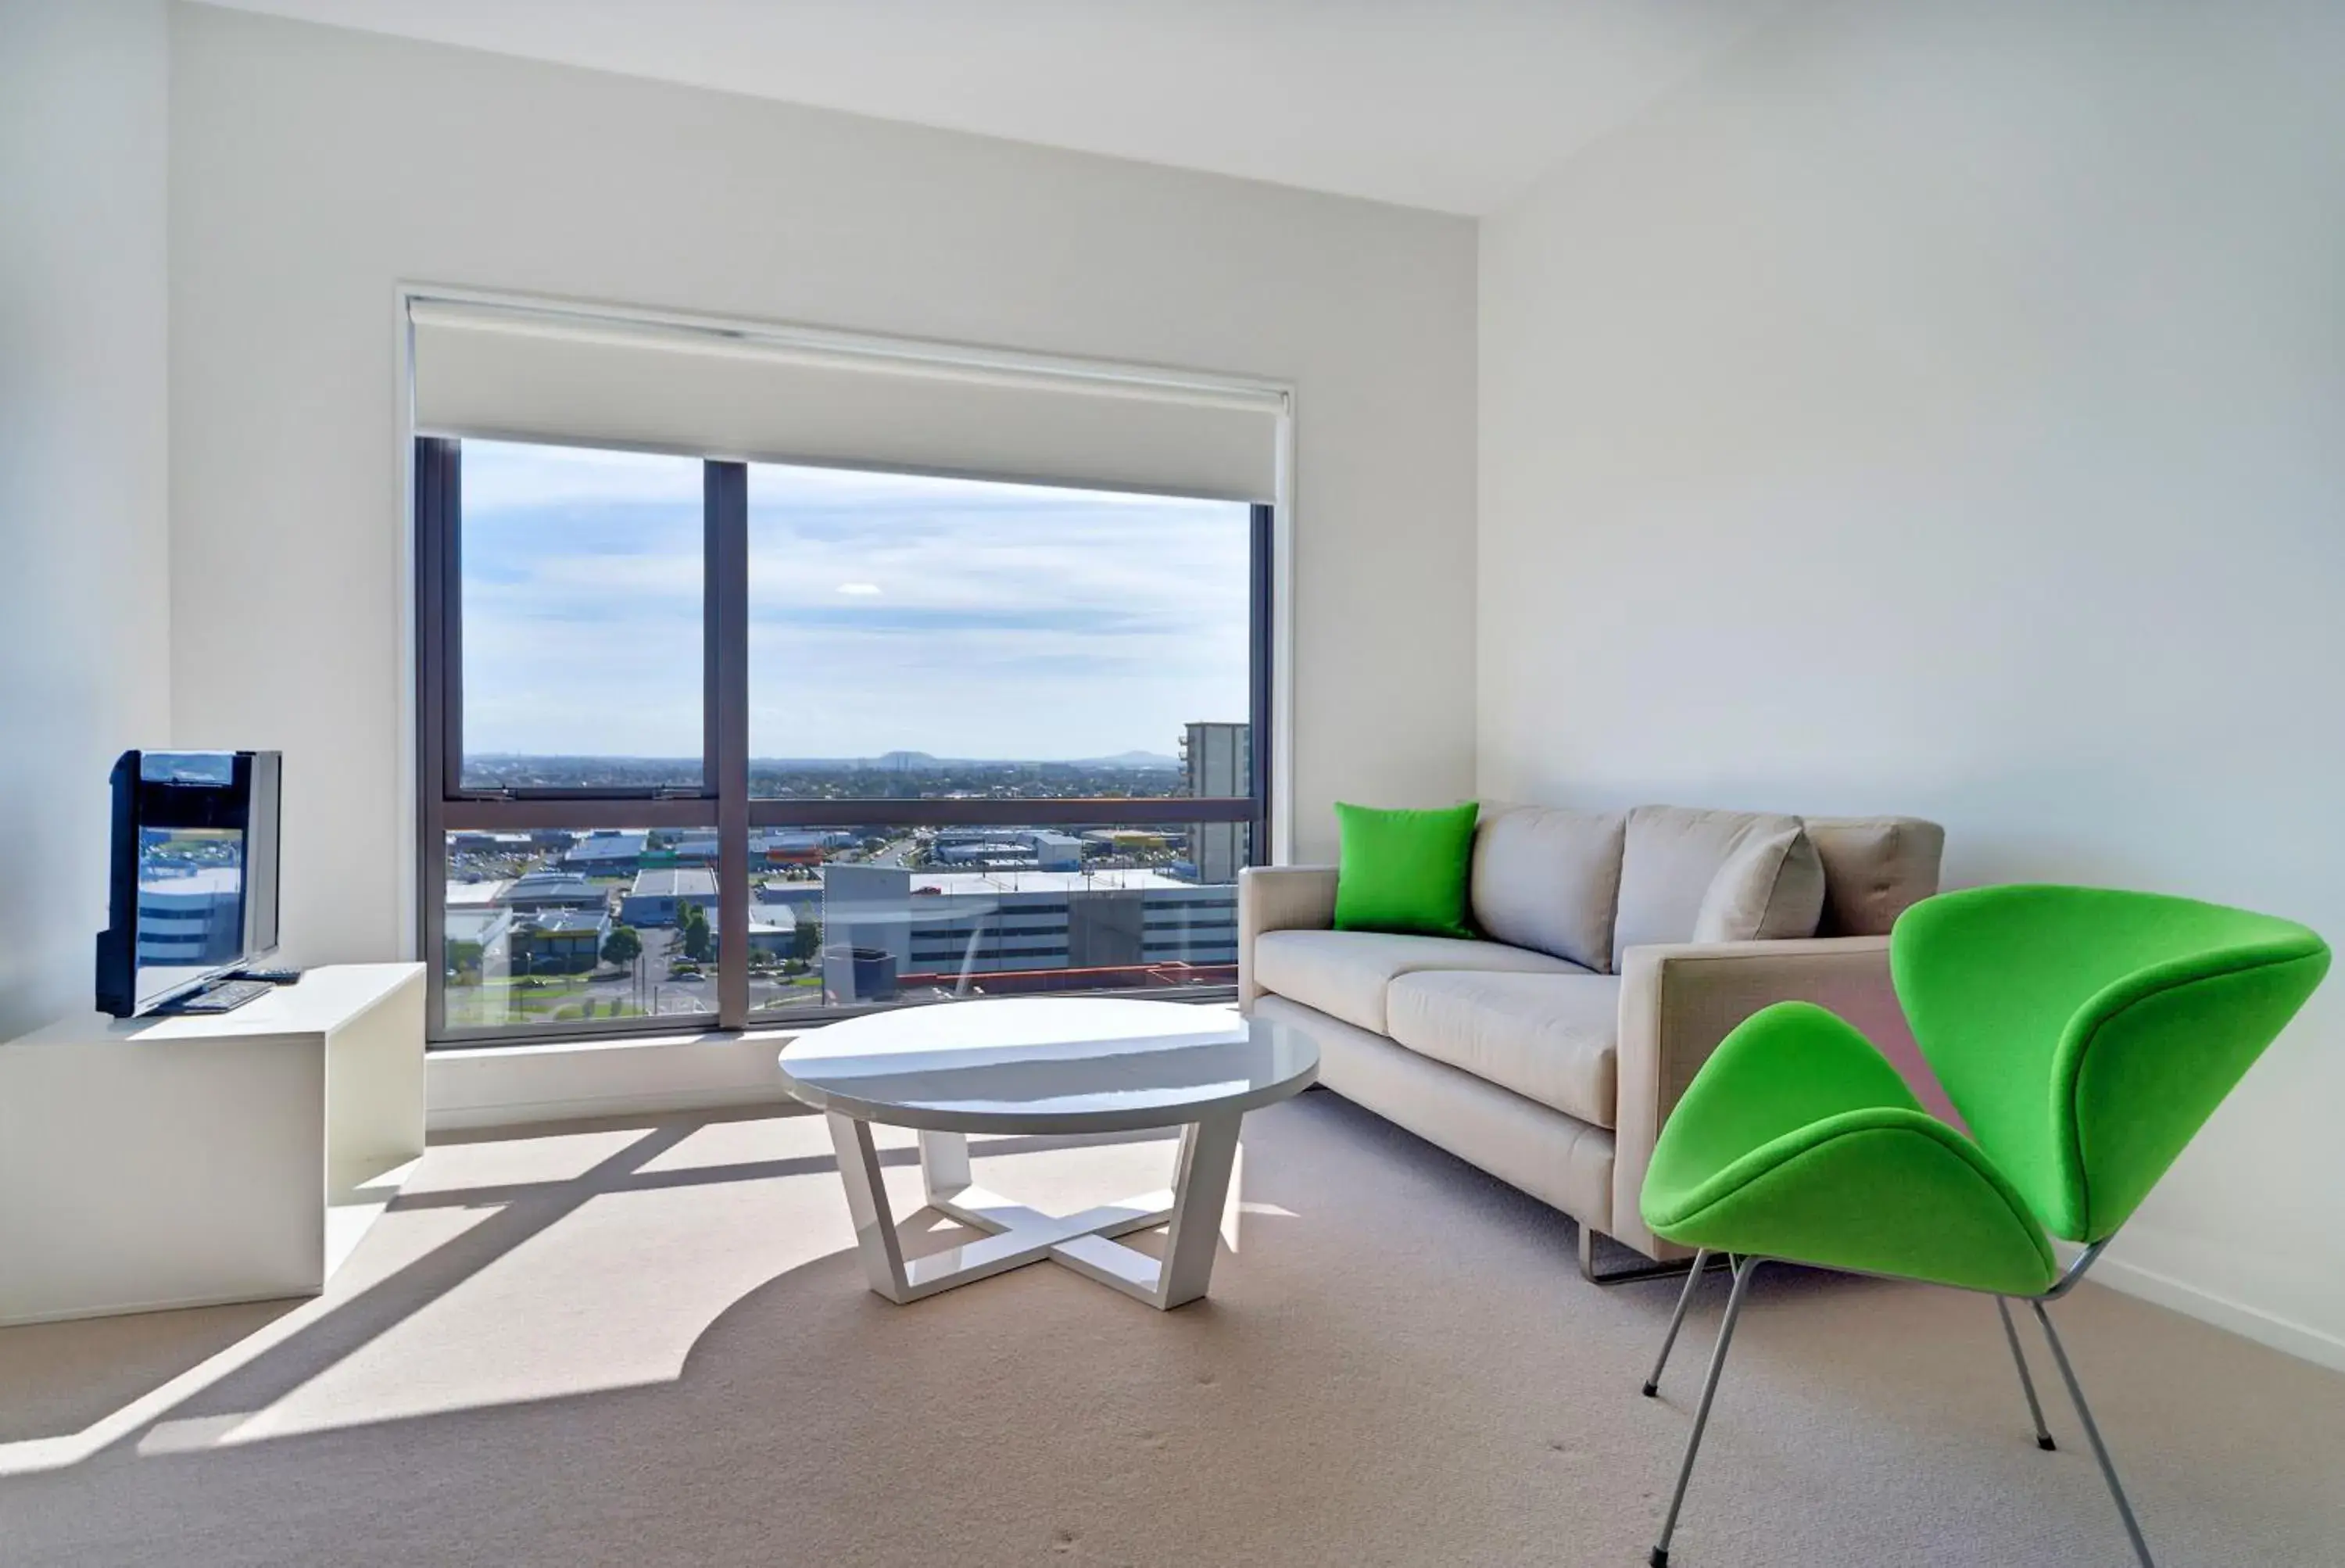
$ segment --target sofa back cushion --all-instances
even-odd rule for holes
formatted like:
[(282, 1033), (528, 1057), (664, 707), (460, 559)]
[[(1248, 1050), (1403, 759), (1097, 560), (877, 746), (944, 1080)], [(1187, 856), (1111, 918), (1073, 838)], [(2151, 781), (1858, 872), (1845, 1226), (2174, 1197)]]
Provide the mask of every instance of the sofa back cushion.
[(1646, 944), (1808, 936), (1815, 931), (1824, 894), (1822, 863), (1796, 816), (1650, 806), (1632, 810), (1627, 821), (1611, 965), (1616, 970), (1627, 947)]
[(1707, 943), (1802, 938), (1815, 934), (1825, 897), (1825, 874), (1818, 851), (1804, 831), (1772, 830), (1751, 836), (1721, 868), (1705, 894), (1691, 941)]
[(1806, 830), (1821, 858), (1825, 876), (1825, 899), (1820, 933), (1827, 936), (1886, 935), (1904, 909), (1937, 892), (1945, 831), (1936, 823), (1906, 817), (1836, 818), (1805, 818)]
[(1614, 913), (1619, 890), (1627, 816), (1621, 813), (1592, 813), (1559, 808), (1486, 805), (1475, 839), (1470, 890), (1471, 911), (1477, 929), (1495, 941), (1559, 957), (1600, 972), (1611, 969)]

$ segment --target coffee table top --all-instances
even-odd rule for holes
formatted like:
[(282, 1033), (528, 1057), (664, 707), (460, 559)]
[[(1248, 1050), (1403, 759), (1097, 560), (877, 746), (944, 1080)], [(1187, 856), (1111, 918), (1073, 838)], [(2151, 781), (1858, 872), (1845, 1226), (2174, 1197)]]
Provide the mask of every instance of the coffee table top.
[(781, 1073), (792, 1094), (806, 1104), (866, 1120), (927, 1130), (1043, 1134), (1152, 1129), (1195, 1121), (1211, 1113), (1237, 1113), (1288, 1097), (1316, 1080), (1319, 1053), (1310, 1038), (1291, 1027), (1198, 1004), (1118, 999), (1054, 997), (986, 999), (912, 1006), (830, 1024), (793, 1040), (779, 1054)]

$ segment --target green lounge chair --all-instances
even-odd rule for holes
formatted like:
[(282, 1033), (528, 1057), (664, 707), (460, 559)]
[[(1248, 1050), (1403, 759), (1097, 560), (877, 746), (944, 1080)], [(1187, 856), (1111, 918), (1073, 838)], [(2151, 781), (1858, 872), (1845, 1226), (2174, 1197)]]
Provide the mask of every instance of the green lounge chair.
[[(1746, 1289), (1761, 1261), (1781, 1260), (1977, 1291), (1995, 1296), (2042, 1449), (2053, 1448), (2007, 1302), (2027, 1301), (2040, 1324), (2141, 1565), (2153, 1568), (2149, 1551), (2046, 1306), (2072, 1289), (2189, 1140), (2321, 981), (2330, 952), (2318, 934), (2289, 921), (2167, 896), (2060, 886), (2002, 886), (1942, 895), (1914, 905), (1894, 925), (1891, 953), (1893, 981), (1918, 1044), (1969, 1129), (1969, 1136), (1926, 1113), (1897, 1072), (1859, 1033), (1824, 1009), (1792, 1002), (1761, 1010), (1728, 1036), (1700, 1071), (1660, 1135), (1640, 1204), (1654, 1234), (1699, 1251), (1645, 1393), (1653, 1395), (1690, 1298), (1712, 1254), (1732, 1263), (1732, 1284), (1669, 1512), (1650, 1562), (1663, 1566)], [(2051, 1246), (2056, 1237), (2083, 1248), (2064, 1269)]]

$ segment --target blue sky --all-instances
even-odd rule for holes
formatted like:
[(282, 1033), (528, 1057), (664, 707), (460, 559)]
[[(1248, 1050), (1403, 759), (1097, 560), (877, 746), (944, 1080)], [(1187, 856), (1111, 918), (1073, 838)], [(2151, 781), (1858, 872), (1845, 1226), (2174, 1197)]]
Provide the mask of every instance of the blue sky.
[[(886, 474), (753, 464), (749, 474), (751, 754), (856, 758), (908, 748), (946, 756), (1054, 759), (1143, 750), (1172, 754), (1186, 721), (1244, 719), (1246, 707), (1248, 514), (1245, 505)], [(696, 459), (470, 441), (463, 446), (465, 709), (467, 751), (681, 756), (700, 750), (701, 465)]]

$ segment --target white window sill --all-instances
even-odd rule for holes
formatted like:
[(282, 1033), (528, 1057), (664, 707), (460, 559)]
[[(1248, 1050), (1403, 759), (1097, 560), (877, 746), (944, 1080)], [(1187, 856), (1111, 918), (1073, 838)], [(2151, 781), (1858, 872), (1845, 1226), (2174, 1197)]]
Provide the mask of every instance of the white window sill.
[(770, 1104), (779, 1111), (797, 1108), (782, 1087), (776, 1064), (777, 1054), (803, 1028), (778, 1028), (730, 1034), (696, 1032), (611, 1039), (488, 1045), (432, 1052), (426, 1063), (427, 1131), (434, 1132), (605, 1116)]

